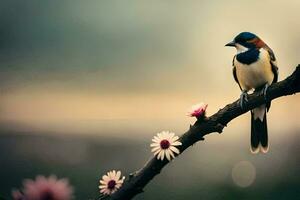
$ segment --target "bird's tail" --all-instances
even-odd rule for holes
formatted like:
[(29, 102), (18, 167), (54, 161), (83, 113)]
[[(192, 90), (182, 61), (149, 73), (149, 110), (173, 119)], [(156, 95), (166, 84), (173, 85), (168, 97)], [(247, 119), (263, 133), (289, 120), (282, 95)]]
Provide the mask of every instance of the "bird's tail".
[(251, 111), (251, 151), (252, 153), (256, 153), (260, 152), (267, 153), (269, 147), (268, 143), (268, 139), (267, 120), (266, 115), (267, 111), (266, 109), (266, 105), (261, 105)]

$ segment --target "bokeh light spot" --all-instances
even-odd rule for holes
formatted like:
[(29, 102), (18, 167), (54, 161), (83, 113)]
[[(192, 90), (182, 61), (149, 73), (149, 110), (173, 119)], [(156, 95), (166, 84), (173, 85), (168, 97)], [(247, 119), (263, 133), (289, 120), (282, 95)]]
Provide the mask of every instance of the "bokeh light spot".
[(241, 161), (237, 163), (236, 163), (232, 170), (232, 178), (235, 184), (241, 187), (247, 187), (251, 185), (254, 181), (256, 177), (256, 170), (252, 163), (248, 161)]

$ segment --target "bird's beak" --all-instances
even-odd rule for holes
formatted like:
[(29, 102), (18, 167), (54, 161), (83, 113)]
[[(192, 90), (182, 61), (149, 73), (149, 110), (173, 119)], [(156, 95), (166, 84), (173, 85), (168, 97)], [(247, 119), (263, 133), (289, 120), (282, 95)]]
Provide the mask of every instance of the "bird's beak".
[(228, 43), (224, 46), (235, 47), (235, 42), (233, 41)]

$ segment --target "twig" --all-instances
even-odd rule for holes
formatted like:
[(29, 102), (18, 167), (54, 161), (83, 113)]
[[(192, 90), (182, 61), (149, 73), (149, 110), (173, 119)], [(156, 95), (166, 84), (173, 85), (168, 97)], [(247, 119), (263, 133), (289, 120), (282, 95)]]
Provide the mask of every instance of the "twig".
[[(200, 140), (204, 140), (204, 136), (210, 133), (216, 132), (221, 133), (223, 129), (230, 121), (239, 116), (260, 105), (266, 103), (263, 95), (259, 93), (255, 93), (248, 96), (248, 101), (246, 104), (246, 108), (243, 110), (240, 108), (238, 99), (232, 103), (227, 105), (216, 113), (209, 117), (202, 120), (196, 121), (194, 125), (190, 126), (189, 130), (182, 135), (179, 140), (182, 142), (182, 146), (178, 147), (181, 152)], [(155, 158), (157, 157), (153, 157), (138, 171), (130, 175), (127, 180), (119, 190), (110, 196), (106, 196), (105, 199), (112, 200), (127, 200), (131, 199), (136, 195), (142, 192), (144, 187), (158, 174), (159, 174), (162, 168), (169, 163), (166, 159), (162, 161)], [(284, 80), (277, 83), (272, 84), (268, 89), (267, 94), (269, 102), (270, 101), (279, 97), (294, 94), (300, 92), (300, 63), (291, 75)]]

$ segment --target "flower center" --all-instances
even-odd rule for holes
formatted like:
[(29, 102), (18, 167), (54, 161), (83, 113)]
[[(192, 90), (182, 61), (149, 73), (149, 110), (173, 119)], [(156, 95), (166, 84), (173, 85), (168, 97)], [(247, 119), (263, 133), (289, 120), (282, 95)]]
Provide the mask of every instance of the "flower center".
[(160, 145), (161, 148), (164, 149), (168, 149), (170, 145), (170, 142), (168, 140), (164, 139), (165, 140), (161, 140)]
[(107, 185), (108, 185), (108, 189), (110, 189), (111, 190), (115, 188), (116, 182), (115, 180), (110, 180)]
[(53, 200), (54, 198), (54, 197), (51, 191), (46, 191), (42, 193), (41, 200)]

